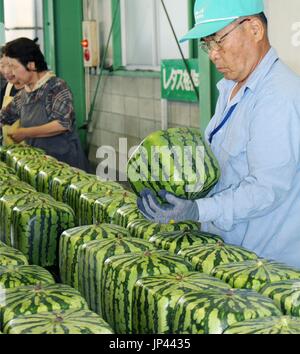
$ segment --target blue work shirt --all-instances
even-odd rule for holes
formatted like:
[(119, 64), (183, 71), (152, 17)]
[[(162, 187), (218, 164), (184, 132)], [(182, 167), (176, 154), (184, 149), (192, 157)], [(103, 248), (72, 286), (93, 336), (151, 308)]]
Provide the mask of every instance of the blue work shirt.
[(217, 84), (220, 92), (215, 114), (207, 128), (205, 136), (208, 142), (209, 135), (223, 119), (232, 105), (238, 104), (231, 117), (220, 131), (214, 136), (211, 147), (220, 165), (221, 171), (221, 178), (207, 198), (197, 200), (200, 215), (199, 221), (203, 223), (203, 230), (221, 235), (227, 243), (245, 247), (262, 257), (279, 261), (300, 268), (300, 77), (290, 70), (278, 57), (275, 51), (272, 47), (231, 102), (229, 97), (236, 82), (224, 79)]

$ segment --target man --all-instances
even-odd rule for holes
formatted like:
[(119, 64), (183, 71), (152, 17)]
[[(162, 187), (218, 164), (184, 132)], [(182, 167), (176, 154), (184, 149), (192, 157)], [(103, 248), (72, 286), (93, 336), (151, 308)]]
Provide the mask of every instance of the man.
[(200, 38), (200, 45), (206, 51), (218, 70), (224, 74), (224, 79), (218, 83), (219, 95), (215, 114), (207, 128), (205, 136), (219, 162), (221, 170), (221, 178), (208, 197), (195, 201), (183, 200), (167, 193), (165, 198), (169, 205), (161, 206), (149, 191), (143, 192), (143, 198), (139, 200), (139, 207), (147, 217), (156, 221), (167, 222), (172, 219), (178, 221), (184, 219), (197, 220), (202, 223), (202, 229), (222, 236), (227, 243), (243, 246), (256, 252), (259, 256), (284, 262), (290, 265), (300, 267), (300, 84), (300, 78), (281, 62), (268, 40), (267, 21), (263, 13), (264, 9), (262, 0), (197, 0), (195, 4), (195, 13), (196, 25), (182, 40)]

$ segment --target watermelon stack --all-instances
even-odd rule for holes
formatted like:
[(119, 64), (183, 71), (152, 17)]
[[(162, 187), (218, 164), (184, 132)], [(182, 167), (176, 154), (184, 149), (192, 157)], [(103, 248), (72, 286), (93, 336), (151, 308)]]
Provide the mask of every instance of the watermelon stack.
[(75, 226), (74, 217), (74, 213), (70, 207), (62, 203), (56, 201), (48, 195), (38, 194), (35, 201), (30, 201), (21, 205), (15, 205), (12, 211), (11, 221), (12, 219), (11, 235), (14, 247), (20, 250), (27, 257), (30, 264), (45, 266), (55, 266), (58, 262), (58, 246), (59, 238), (62, 232)]
[(19, 251), (13, 248), (6, 246), (1, 246), (0, 249), (0, 265), (1, 267), (5, 266), (9, 266), (26, 265), (28, 264), (27, 258)]
[(164, 232), (169, 232), (181, 230), (200, 230), (201, 225), (199, 223), (190, 221), (176, 223), (162, 224), (157, 223), (144, 219), (139, 219), (133, 221), (129, 223), (127, 227), (132, 236), (143, 239), (149, 241), (151, 237), (159, 233)]
[(6, 200), (11, 199), (21, 198), (33, 195), (35, 194), (35, 190), (27, 184), (20, 181), (15, 181), (14, 180), (4, 183), (0, 183), (0, 239), (4, 242), (9, 246), (13, 245), (12, 243), (10, 230), (11, 226), (11, 209), (7, 210), (6, 205)]
[(300, 319), (295, 317), (283, 316), (275, 316), (271, 317), (261, 318), (239, 322), (227, 328), (222, 334), (300, 334)]
[[(93, 222), (93, 215), (95, 202), (102, 196), (102, 192), (100, 193), (84, 193), (80, 195), (79, 201), (78, 222), (78, 224), (84, 226), (84, 225), (101, 224), (97, 222)], [(106, 190), (104, 193), (107, 194)]]
[(58, 177), (62, 176), (69, 175), (74, 172), (79, 170), (72, 168), (68, 165), (64, 163), (57, 161), (58, 162), (51, 163), (48, 165), (43, 166), (39, 171), (37, 175), (37, 190), (42, 193), (50, 194), (51, 186), (52, 181), (54, 177)]
[(278, 281), (290, 279), (300, 279), (300, 271), (281, 263), (262, 259), (221, 265), (213, 270), (211, 274), (224, 281), (229, 283), (233, 288), (241, 288), (252, 289), (258, 291), (265, 285), (271, 283)]
[(109, 258), (105, 261), (103, 273), (104, 277), (102, 283), (104, 287), (102, 291), (103, 318), (108, 322), (117, 333), (122, 334), (128, 334), (132, 333), (132, 295), (134, 286), (137, 280), (144, 277), (164, 274), (177, 273), (181, 274), (192, 270), (191, 265), (180, 257), (168, 255), (170, 253), (163, 251), (156, 251), (150, 252), (148, 251), (144, 253), (132, 253)]
[(229, 285), (213, 277), (203, 274), (195, 272), (189, 272), (182, 274), (165, 274), (157, 276), (147, 277), (138, 280), (134, 286), (133, 295), (133, 333), (140, 334), (173, 334), (174, 309), (179, 299), (184, 295), (190, 292), (215, 289), (230, 289)]
[(5, 157), (6, 162), (10, 167), (15, 168), (17, 162), (24, 157), (37, 158), (40, 156), (44, 155), (46, 153), (42, 150), (31, 146), (22, 145), (24, 146), (19, 146), (11, 148), (9, 148), (6, 152), (6, 159)]
[(230, 263), (239, 262), (247, 260), (253, 260), (258, 258), (255, 253), (249, 251), (244, 248), (225, 244), (221, 241), (216, 242), (218, 243), (207, 245), (198, 245), (189, 247), (180, 251), (179, 254), (192, 263), (195, 269), (196, 270), (210, 274), (213, 269), (217, 266)]
[(67, 203), (66, 193), (70, 185), (75, 184), (82, 182), (90, 182), (95, 181), (97, 180), (96, 176), (89, 174), (87, 174), (82, 171), (79, 170), (74, 172), (72, 171), (68, 174), (58, 177), (54, 177), (51, 184), (50, 189), (50, 195), (55, 199), (61, 202)]
[(204, 292), (193, 292), (183, 295), (179, 300), (175, 308), (175, 312), (173, 334), (222, 334), (225, 329), (235, 323), (250, 319), (274, 316), (280, 316), (281, 313), (272, 300), (253, 291), (236, 289), (225, 290), (219, 289), (203, 291)]
[(260, 288), (260, 293), (271, 298), (280, 309), (285, 314), (293, 316), (300, 317), (300, 279), (297, 280), (292, 279), (288, 280), (283, 280), (278, 282), (274, 282), (270, 284), (266, 284), (261, 290)]
[(79, 246), (91, 241), (99, 239), (112, 238), (119, 236), (130, 236), (129, 232), (125, 229), (116, 225), (102, 224), (99, 225), (83, 226), (67, 230), (61, 235), (59, 250), (59, 263), (60, 275), (62, 282), (74, 287), (78, 289), (78, 250)]
[(76, 217), (78, 221), (79, 215), (79, 208), (80, 208), (79, 204), (80, 196), (85, 193), (99, 193), (99, 197), (104, 196), (107, 191), (112, 190), (118, 190), (116, 189), (122, 190), (122, 186), (117, 183), (113, 182), (102, 182), (97, 180), (95, 181), (91, 181), (83, 182), (72, 184), (67, 188), (66, 193), (66, 203), (72, 207), (75, 213)]
[(6, 175), (15, 175), (15, 170), (12, 168), (8, 167), (8, 165), (2, 162), (0, 162), (0, 174), (1, 176)]
[(125, 205), (116, 210), (116, 211), (113, 218), (112, 223), (125, 227), (127, 227), (128, 226), (130, 222), (141, 219), (145, 219), (143, 215), (140, 212), (136, 205), (128, 204), (130, 205)]
[(0, 170), (1, 175), (0, 176), (0, 183), (3, 184), (1, 183), (6, 183), (10, 181), (20, 181), (18, 177), (16, 175), (8, 174), (9, 173), (5, 174), (2, 174)]
[(149, 241), (153, 243), (158, 248), (169, 251), (172, 254), (177, 254), (181, 250), (190, 246), (210, 244), (214, 244), (223, 240), (219, 236), (197, 230), (182, 230), (184, 231), (165, 232), (159, 233), (151, 237)]
[(3, 146), (5, 145), (0, 145), (0, 156), (1, 162), (7, 163), (6, 162), (6, 155), (8, 150), (18, 146), (17, 144), (13, 144), (15, 145), (11, 145), (9, 146), (7, 145)]
[(4, 306), (1, 308), (3, 326), (11, 320), (24, 315), (61, 310), (75, 309), (80, 310), (84, 310), (88, 309), (86, 302), (75, 289), (63, 284), (53, 284), (49, 285), (23, 286), (16, 288), (4, 290), (1, 294)]
[(94, 220), (93, 218), (94, 223), (101, 223), (105, 222), (108, 223), (112, 223), (114, 219), (115, 214), (118, 209), (124, 205), (132, 205), (136, 206), (137, 199), (134, 194), (127, 191), (109, 191), (106, 196), (99, 198), (95, 203), (93, 212), (94, 216)]
[(55, 166), (58, 162), (56, 159), (50, 156), (46, 155), (37, 157), (35, 160), (25, 161), (23, 160), (19, 161), (17, 169), (17, 173), (20, 178), (24, 181), (28, 183), (32, 186), (37, 190), (38, 188), (38, 184), (37, 177), (39, 173), (40, 170), (48, 166)]
[(79, 289), (81, 293), (85, 298), (90, 308), (101, 316), (102, 314), (102, 298), (101, 289), (103, 289), (103, 269), (105, 261), (110, 257), (130, 253), (136, 253), (150, 251), (154, 250), (154, 246), (149, 242), (130, 237), (117, 236), (114, 238), (109, 238), (104, 240), (88, 242), (79, 247), (78, 254), (78, 271)]
[(8, 245), (14, 246), (12, 237), (11, 233), (12, 219), (12, 213), (15, 206), (22, 206), (27, 205), (30, 203), (34, 203), (40, 200), (40, 195), (37, 193), (27, 192), (29, 191), (23, 193), (4, 196), (0, 199), (0, 223), (1, 237), (4, 242)]
[(13, 181), (9, 181), (0, 183), (0, 197), (2, 197), (6, 195), (14, 195), (23, 194), (29, 192), (29, 193), (36, 192), (35, 189), (26, 183), (16, 180), (11, 180)]
[(21, 316), (11, 321), (5, 326), (4, 331), (7, 334), (86, 334), (113, 334), (112, 330), (106, 322), (94, 313), (88, 310), (72, 310), (63, 310), (52, 312), (47, 312), (30, 315)]
[(21, 265), (17, 266), (0, 266), (0, 289), (7, 289), (16, 288), (21, 286), (42, 285), (47, 285), (54, 284), (55, 282), (52, 275), (45, 269), (41, 267), (33, 265)]
[(186, 199), (198, 199), (206, 196), (217, 182), (220, 176), (220, 172), (218, 163), (212, 153), (210, 148), (203, 139), (199, 130), (191, 128), (173, 128), (163, 131), (158, 131), (151, 134), (145, 139), (129, 159), (127, 171), (129, 184), (138, 196), (143, 189), (148, 188), (158, 195), (158, 191), (165, 190), (179, 197)]

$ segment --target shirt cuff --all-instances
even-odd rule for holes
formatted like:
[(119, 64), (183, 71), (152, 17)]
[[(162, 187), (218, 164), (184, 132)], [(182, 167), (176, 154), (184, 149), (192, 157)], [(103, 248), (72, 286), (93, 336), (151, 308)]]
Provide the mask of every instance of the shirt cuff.
[(199, 222), (212, 222), (216, 220), (220, 215), (220, 211), (218, 205), (214, 199), (212, 198), (205, 198), (196, 200), (198, 206), (199, 214)]
[(222, 195), (216, 195), (209, 198), (205, 198), (196, 200), (199, 212), (199, 222), (202, 223), (210, 222), (214, 224), (218, 228), (225, 231), (230, 231), (233, 227), (233, 207), (231, 202), (232, 198), (229, 198), (229, 200), (223, 200), (226, 198), (222, 198)]

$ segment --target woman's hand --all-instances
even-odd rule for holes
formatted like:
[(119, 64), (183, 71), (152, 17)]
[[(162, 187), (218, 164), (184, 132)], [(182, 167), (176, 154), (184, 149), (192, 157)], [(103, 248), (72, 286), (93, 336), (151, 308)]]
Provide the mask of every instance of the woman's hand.
[(15, 143), (19, 143), (26, 139), (26, 128), (15, 128), (13, 131), (9, 131), (8, 134), (13, 140)]

